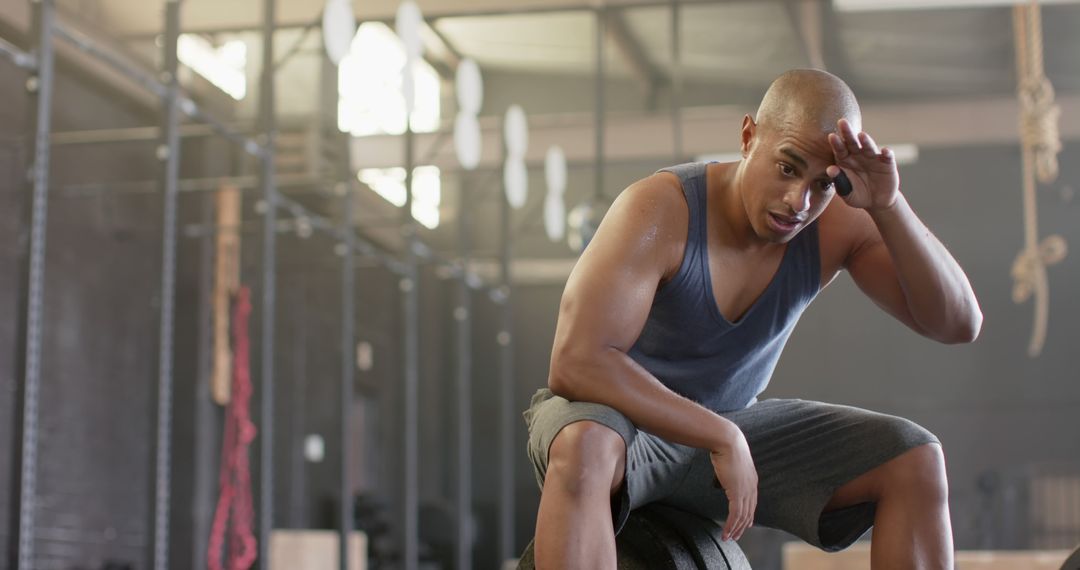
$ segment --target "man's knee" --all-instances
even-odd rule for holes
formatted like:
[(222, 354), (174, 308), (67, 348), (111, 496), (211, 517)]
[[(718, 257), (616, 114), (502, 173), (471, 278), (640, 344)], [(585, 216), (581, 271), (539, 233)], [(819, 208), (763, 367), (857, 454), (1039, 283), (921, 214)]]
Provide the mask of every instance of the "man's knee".
[(559, 431), (549, 448), (548, 461), (544, 487), (545, 491), (552, 485), (560, 491), (576, 495), (582, 493), (603, 489), (613, 492), (621, 485), (625, 468), (625, 443), (619, 433), (600, 423), (586, 420), (568, 424)]
[(885, 492), (894, 492), (902, 494), (907, 499), (943, 503), (948, 502), (948, 486), (944, 454), (940, 445), (929, 443), (912, 448), (890, 462), (885, 481)]

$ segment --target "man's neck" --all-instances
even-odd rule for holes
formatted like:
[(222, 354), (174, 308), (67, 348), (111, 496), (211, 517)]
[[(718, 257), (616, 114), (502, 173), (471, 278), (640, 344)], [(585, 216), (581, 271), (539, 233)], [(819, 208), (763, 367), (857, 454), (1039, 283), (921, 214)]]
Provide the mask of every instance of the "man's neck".
[(714, 220), (709, 230), (710, 235), (716, 236), (722, 245), (745, 252), (760, 251), (775, 245), (761, 238), (754, 230), (747, 215), (746, 208), (743, 202), (741, 162), (735, 163), (719, 163), (707, 165), (707, 185), (709, 218)]

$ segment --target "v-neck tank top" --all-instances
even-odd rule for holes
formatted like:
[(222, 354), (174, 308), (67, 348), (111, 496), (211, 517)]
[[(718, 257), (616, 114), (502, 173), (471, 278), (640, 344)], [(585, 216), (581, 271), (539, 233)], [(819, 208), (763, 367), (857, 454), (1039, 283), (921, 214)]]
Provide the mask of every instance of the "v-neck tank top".
[(716, 412), (724, 412), (746, 408), (754, 403), (767, 386), (786, 342), (803, 311), (820, 290), (820, 266), (817, 220), (804, 228), (788, 244), (776, 273), (764, 291), (736, 322), (728, 322), (717, 306), (710, 276), (707, 236), (706, 162), (679, 165), (662, 169), (679, 177), (689, 210), (688, 234), (683, 259), (676, 275), (657, 290), (643, 332), (627, 354), (671, 390)]

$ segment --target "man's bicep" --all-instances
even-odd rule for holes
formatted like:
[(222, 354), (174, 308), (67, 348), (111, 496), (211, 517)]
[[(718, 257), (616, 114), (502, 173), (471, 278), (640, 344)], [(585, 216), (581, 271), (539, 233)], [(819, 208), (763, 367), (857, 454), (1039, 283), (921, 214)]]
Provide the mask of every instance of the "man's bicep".
[(572, 272), (563, 295), (556, 338), (556, 348), (570, 344), (574, 349), (601, 350), (611, 347), (624, 351), (628, 350), (637, 339), (648, 316), (657, 287), (668, 268), (671, 250), (665, 226), (671, 222), (665, 204), (655, 201), (649, 189), (631, 188), (615, 202)]
[(626, 351), (636, 340), (646, 321), (657, 286), (659, 274), (642, 265), (639, 260), (622, 259), (618, 256), (605, 257), (601, 248), (590, 250), (590, 255), (584, 256), (575, 267), (564, 293), (560, 308), (559, 333), (582, 348), (598, 348), (611, 347)]

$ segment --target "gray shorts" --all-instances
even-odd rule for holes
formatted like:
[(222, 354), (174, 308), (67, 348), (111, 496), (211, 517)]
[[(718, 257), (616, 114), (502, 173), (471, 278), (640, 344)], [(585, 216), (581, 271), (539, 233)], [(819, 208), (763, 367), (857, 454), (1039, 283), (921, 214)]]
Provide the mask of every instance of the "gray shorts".
[[(784, 530), (828, 552), (845, 549), (873, 526), (875, 504), (867, 503), (823, 513), (836, 488), (911, 448), (939, 441), (933, 434), (909, 420), (853, 407), (793, 399), (765, 399), (745, 409), (720, 414), (740, 427), (747, 440), (759, 475), (759, 493), (755, 524)], [(541, 489), (548, 462), (548, 450), (559, 430), (571, 423), (588, 419), (606, 426), (621, 434), (627, 449), (625, 483), (611, 503), (615, 531), (620, 531), (631, 510), (656, 501), (721, 522), (727, 515), (727, 501), (724, 492), (714, 486), (715, 477), (707, 451), (669, 442), (639, 429), (621, 413), (605, 405), (568, 401), (543, 388), (534, 395), (529, 409), (524, 415), (529, 428), (528, 453)]]

